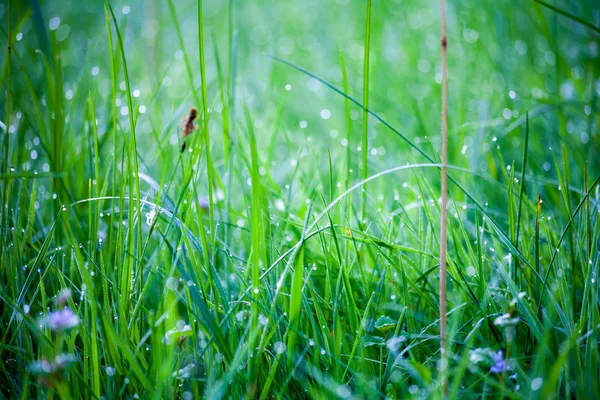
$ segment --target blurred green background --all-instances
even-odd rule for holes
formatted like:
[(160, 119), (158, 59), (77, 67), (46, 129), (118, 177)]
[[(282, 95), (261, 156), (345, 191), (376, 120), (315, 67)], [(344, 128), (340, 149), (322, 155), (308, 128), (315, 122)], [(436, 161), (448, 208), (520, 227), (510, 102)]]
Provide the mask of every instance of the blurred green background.
[[(600, 88), (598, 34), (532, 1), (459, 1), (448, 5), (450, 163), (488, 173), (488, 151), (501, 144), (506, 163), (521, 157), (521, 130), (526, 112), (532, 113), (532, 171), (541, 177), (553, 178), (553, 163), (548, 147), (558, 148), (561, 142), (590, 161), (599, 144), (593, 114)], [(345, 136), (344, 99), (316, 81), (268, 57), (273, 54), (305, 68), (337, 86), (342, 88), (339, 52), (343, 52), (347, 66), (350, 96), (362, 98), (365, 4), (357, 1), (269, 1), (233, 2), (214, 0), (204, 3), (208, 92), (214, 131), (219, 132), (221, 103), (215, 58), (218, 54), (225, 75), (234, 73), (238, 116), (242, 102), (251, 109), (258, 134), (275, 141), (278, 182), (290, 174), (289, 159), (329, 148), (336, 150)], [(439, 4), (390, 0), (373, 4), (370, 107), (430, 153), (439, 148), (439, 123), (441, 68), (439, 45)], [(40, 49), (52, 65), (50, 36), (55, 35), (63, 69), (65, 105), (74, 132), (69, 141), (74, 146), (81, 146), (84, 114), (75, 111), (90, 91), (97, 99), (100, 134), (107, 130), (111, 81), (102, 1), (15, 2), (17, 41), (14, 48), (22, 63), (15, 63), (14, 87), (25, 87), (19, 68), (26, 68), (36, 91), (41, 93), (44, 82), (44, 65)], [(176, 141), (177, 129), (164, 130), (167, 123), (183, 118), (194, 101), (168, 2), (150, 1), (137, 3), (114, 2), (126, 49), (135, 103), (139, 103), (138, 143), (146, 157), (159, 163), (174, 162), (150, 152), (157, 142)], [(387, 129), (373, 121), (369, 129), (370, 145), (378, 153), (368, 159), (380, 169), (404, 162), (422, 161)], [(175, 5), (196, 88), (200, 87), (196, 6), (194, 2), (176, 1)], [(593, 23), (600, 18), (600, 12), (595, 1), (565, 2), (564, 9)], [(350, 145), (356, 154), (361, 122), (360, 108), (352, 107), (357, 142)], [(270, 131), (279, 104), (285, 100), (279, 131)], [(44, 159), (22, 160), (16, 165), (42, 170)], [(27, 118), (31, 100), (24, 96), (14, 105)], [(33, 142), (35, 126), (22, 124), (23, 141)], [(231, 72), (230, 41), (232, 30), (235, 37), (235, 70)], [(126, 112), (125, 92), (120, 91), (116, 100), (122, 114)], [(319, 116), (322, 109), (329, 109), (331, 117), (325, 120)], [(221, 150), (220, 135), (213, 135), (216, 149)], [(6, 3), (0, 9), (6, 30)], [(577, 157), (571, 161), (581, 168), (585, 159)], [(120, 114), (119, 121), (125, 123), (128, 117)], [(307, 121), (306, 129), (300, 128), (300, 121)], [(293, 89), (286, 94), (286, 83)]]
[[(2, 167), (2, 358), (0, 396), (75, 397), (259, 397), (293, 398), (334, 396), (364, 398), (441, 397), (438, 331), (439, 170), (429, 165), (391, 173), (390, 168), (439, 161), (441, 97), (440, 3), (391, 0), (372, 1), (368, 138), (368, 149), (361, 148), (363, 109), (335, 90), (344, 91), (344, 61), (349, 97), (363, 102), (366, 0), (210, 0), (202, 2), (206, 85), (201, 80), (197, 2), (156, 0), (110, 3), (121, 35), (132, 99), (130, 108), (118, 35), (108, 7), (102, 1), (12, 1), (12, 55), (8, 57), (8, 1), (0, 0)], [(505, 396), (509, 398), (594, 397), (599, 393), (598, 333), (599, 193), (600, 2), (592, 0), (551, 2), (560, 12), (534, 0), (460, 1), (448, 2), (449, 160), (458, 186), (450, 184), (449, 306), (451, 353), (450, 386), (453, 397)], [(38, 318), (53, 308), (52, 298), (65, 287), (73, 288), (71, 307), (81, 317), (81, 326), (60, 337), (38, 327)], [(27, 366), (60, 350), (77, 355), (76, 372), (49, 389)], [(205, 88), (215, 188), (209, 212), (205, 210), (208, 183), (201, 100)], [(333, 205), (333, 200), (362, 178), (361, 156), (367, 151), (368, 175), (384, 174), (366, 185), (367, 216), (360, 216), (360, 187)], [(481, 349), (504, 352), (511, 372), (496, 376), (471, 354)], [(183, 120), (194, 106), (202, 115), (185, 153), (181, 154)], [(165, 332), (190, 325), (195, 335), (176, 349), (162, 341)], [(493, 322), (502, 315), (518, 316), (515, 327)], [(136, 148), (133, 152), (131, 119), (135, 122)], [(139, 184), (132, 164), (137, 154)], [(142, 199), (129, 203), (137, 188)], [(523, 172), (526, 136), (528, 164)], [(306, 225), (314, 229), (304, 243)], [(252, 273), (260, 273), (260, 292)]]

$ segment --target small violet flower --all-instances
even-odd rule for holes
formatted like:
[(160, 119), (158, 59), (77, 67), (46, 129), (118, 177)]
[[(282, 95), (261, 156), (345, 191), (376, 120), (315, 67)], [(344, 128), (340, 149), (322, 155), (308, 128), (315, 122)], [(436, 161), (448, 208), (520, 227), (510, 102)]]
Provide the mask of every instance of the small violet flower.
[(66, 307), (59, 311), (52, 312), (44, 319), (43, 324), (48, 327), (53, 331), (61, 331), (72, 328), (78, 325), (80, 321), (78, 316), (71, 310)]
[(492, 355), (492, 359), (494, 363), (495, 364), (490, 367), (490, 372), (495, 373), (502, 373), (508, 369), (508, 366), (502, 355), (502, 351), (498, 351), (497, 353), (493, 354)]
[(208, 198), (203, 196), (199, 196), (198, 201), (199, 207), (203, 210), (208, 210), (210, 205), (209, 203), (209, 199)]

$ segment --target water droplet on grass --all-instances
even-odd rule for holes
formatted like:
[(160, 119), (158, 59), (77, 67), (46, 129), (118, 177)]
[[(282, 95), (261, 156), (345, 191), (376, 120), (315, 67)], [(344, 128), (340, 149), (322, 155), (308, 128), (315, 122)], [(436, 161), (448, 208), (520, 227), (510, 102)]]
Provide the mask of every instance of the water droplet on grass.
[(275, 207), (280, 211), (284, 211), (285, 209), (285, 204), (282, 199), (279, 199), (275, 200)]
[(279, 341), (274, 344), (274, 350), (277, 354), (281, 354), (285, 352), (286, 348), (286, 345), (282, 342)]
[(57, 30), (60, 25), (61, 20), (60, 17), (53, 17), (49, 22), (49, 29), (52, 30)]
[(339, 385), (336, 389), (336, 393), (342, 398), (347, 398), (351, 396), (351, 392), (346, 385)]
[(173, 277), (169, 277), (166, 282), (166, 288), (173, 291), (177, 290), (178, 285), (178, 281), (177, 279)]

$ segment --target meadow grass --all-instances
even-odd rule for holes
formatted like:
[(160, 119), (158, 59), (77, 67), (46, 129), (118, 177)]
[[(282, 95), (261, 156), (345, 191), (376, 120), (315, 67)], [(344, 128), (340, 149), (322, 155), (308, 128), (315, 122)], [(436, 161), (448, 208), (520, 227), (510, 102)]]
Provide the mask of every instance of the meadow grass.
[[(600, 392), (598, 267), (600, 263), (600, 104), (600, 7), (593, 1), (446, 1), (448, 48), (448, 168), (442, 158), (442, 62), (439, 3), (425, 4), (414, 1), (237, 1), (51, 2), (6, 0), (0, 4), (1, 86), (0, 347), (0, 398), (511, 398), (597, 398)], [(442, 168), (448, 173), (446, 295), (440, 295), (440, 249), (442, 242)], [(196, 131), (183, 140), (183, 121), (193, 106), (200, 111)]]

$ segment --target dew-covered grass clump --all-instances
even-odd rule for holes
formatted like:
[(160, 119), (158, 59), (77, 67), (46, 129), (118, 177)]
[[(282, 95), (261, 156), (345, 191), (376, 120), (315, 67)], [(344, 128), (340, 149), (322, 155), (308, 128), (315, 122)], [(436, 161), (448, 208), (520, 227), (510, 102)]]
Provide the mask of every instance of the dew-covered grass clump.
[(0, 8), (0, 398), (97, 399), (442, 399), (500, 398), (513, 399), (594, 399), (600, 397), (600, 74), (600, 2), (593, 0), (450, 0), (425, 3), (412, 0), (205, 0), (31, 1), (2, 0)]

